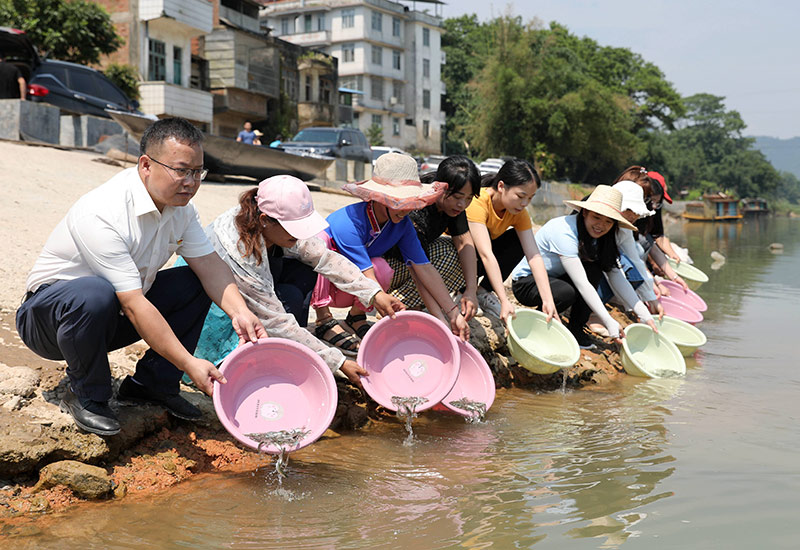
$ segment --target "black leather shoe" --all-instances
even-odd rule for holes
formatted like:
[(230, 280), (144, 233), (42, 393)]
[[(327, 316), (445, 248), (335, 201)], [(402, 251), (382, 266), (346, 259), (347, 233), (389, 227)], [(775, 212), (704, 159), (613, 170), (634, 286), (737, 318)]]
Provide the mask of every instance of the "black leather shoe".
[(119, 388), (117, 396), (120, 401), (135, 403), (148, 403), (163, 406), (169, 413), (178, 418), (186, 420), (198, 420), (202, 415), (202, 411), (178, 394), (172, 395), (156, 391), (146, 387), (134, 381), (130, 376), (126, 376)]
[(61, 411), (70, 414), (78, 427), (85, 431), (99, 435), (107, 436), (116, 434), (120, 432), (120, 425), (118, 420), (113, 412), (106, 402), (93, 401), (86, 399), (81, 399), (68, 387), (67, 391), (60, 402), (60, 407)]

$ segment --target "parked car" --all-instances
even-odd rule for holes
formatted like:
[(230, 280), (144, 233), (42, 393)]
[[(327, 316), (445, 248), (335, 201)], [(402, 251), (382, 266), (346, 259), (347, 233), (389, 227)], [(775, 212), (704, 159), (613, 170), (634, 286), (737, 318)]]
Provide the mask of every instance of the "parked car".
[(481, 176), (491, 173), (495, 173), (498, 172), (505, 162), (502, 158), (488, 158), (483, 161), (478, 166)]
[(374, 167), (377, 158), (385, 154), (390, 152), (403, 154), (408, 155), (406, 151), (395, 147), (385, 146), (371, 146), (372, 156), (372, 163)]
[(0, 47), (4, 56), (19, 67), (28, 84), (28, 99), (37, 102), (49, 103), (68, 113), (85, 114), (109, 118), (106, 109), (138, 113), (138, 102), (131, 100), (112, 82), (102, 73), (92, 68), (77, 64), (63, 61), (40, 59), (28, 37), (24, 32), (0, 26)]
[(420, 167), (420, 172), (424, 173), (429, 172), (435, 171), (438, 169), (439, 163), (447, 157), (442, 155), (432, 155), (425, 157)]
[(366, 163), (372, 163), (372, 153), (365, 135), (359, 130), (354, 128), (310, 127), (302, 130), (289, 141), (284, 141), (280, 145), (285, 151), (300, 154), (307, 153), (359, 161)]

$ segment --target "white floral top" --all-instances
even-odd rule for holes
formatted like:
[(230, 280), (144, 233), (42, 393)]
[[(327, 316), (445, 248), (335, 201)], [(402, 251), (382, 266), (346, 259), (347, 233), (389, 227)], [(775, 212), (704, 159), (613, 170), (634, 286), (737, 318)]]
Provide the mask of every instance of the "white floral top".
[[(271, 337), (287, 338), (304, 345), (316, 352), (334, 372), (340, 368), (346, 358), (338, 349), (329, 347), (320, 341), (308, 331), (298, 325), (293, 315), (287, 313), (275, 292), (273, 278), (269, 267), (267, 248), (263, 247), (261, 251), (263, 260), (259, 265), (253, 256), (243, 256), (240, 246), (239, 235), (234, 220), (240, 209), (238, 205), (219, 216), (205, 231), (216, 251), (229, 266), (233, 273), (240, 291), (250, 309), (260, 320)], [(321, 239), (313, 237), (299, 241), (291, 248), (283, 249), (284, 257), (297, 259), (313, 268), (316, 272), (329, 279), (339, 289), (355, 296), (364, 303), (369, 303), (381, 289), (377, 283), (363, 275), (356, 265), (343, 256), (328, 249)]]

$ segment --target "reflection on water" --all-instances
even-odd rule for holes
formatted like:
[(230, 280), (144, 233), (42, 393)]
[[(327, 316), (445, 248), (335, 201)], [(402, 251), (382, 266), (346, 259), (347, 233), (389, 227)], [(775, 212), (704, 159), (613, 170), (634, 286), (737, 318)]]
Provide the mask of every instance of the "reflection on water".
[[(399, 421), (385, 422), (368, 430), (322, 441), (292, 454), (293, 459), (281, 488), (269, 468), (245, 475), (204, 477), (146, 501), (94, 504), (37, 522), (37, 532), (13, 540), (18, 548), (501, 548), (678, 548), (793, 548), (800, 479), (797, 467), (800, 378), (793, 346), (800, 305), (798, 224), (786, 220), (754, 224), (690, 224), (674, 237), (681, 245), (689, 241), (697, 266), (707, 271), (712, 249), (725, 254), (727, 262), (700, 290), (710, 307), (701, 326), (710, 342), (688, 362), (684, 379), (639, 379), (628, 377), (614, 385), (586, 390), (538, 394), (518, 389), (501, 390), (484, 423), (466, 424), (459, 416), (425, 412), (414, 421), (415, 446), (403, 447), (404, 425)], [(784, 254), (775, 256), (766, 249), (770, 242), (784, 242)]]

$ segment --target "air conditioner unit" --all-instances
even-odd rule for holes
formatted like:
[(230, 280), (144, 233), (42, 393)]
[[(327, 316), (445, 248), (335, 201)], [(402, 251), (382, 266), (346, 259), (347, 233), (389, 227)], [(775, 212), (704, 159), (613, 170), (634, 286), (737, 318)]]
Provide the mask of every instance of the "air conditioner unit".
[(389, 101), (391, 105), (395, 105), (399, 102), (398, 101), (397, 97), (390, 97), (390, 99)]

